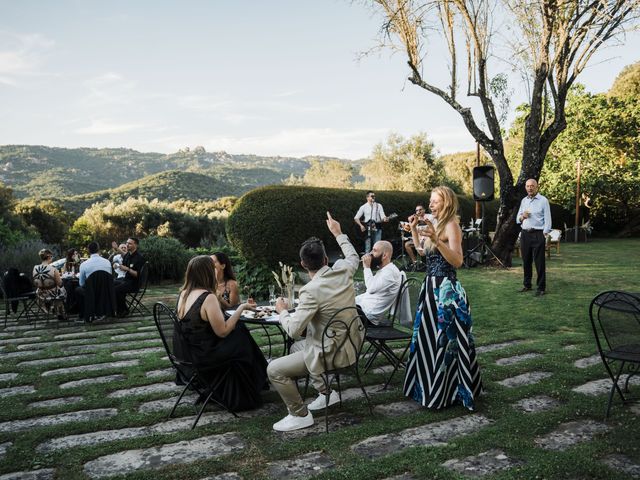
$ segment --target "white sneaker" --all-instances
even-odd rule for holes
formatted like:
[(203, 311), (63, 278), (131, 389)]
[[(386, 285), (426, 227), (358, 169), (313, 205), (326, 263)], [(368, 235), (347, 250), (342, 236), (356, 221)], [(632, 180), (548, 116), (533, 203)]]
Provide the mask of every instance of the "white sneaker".
[[(321, 393), (316, 399), (307, 406), (308, 409), (312, 411), (322, 410), (325, 409), (327, 401), (327, 396)], [(328, 406), (330, 406), (340, 402), (339, 392), (333, 390), (330, 394), (328, 400)]]
[(309, 411), (307, 415), (303, 417), (301, 416), (294, 416), (290, 414), (281, 420), (272, 425), (275, 431), (285, 432), (297, 430), (309, 427), (313, 425), (314, 421), (312, 413)]

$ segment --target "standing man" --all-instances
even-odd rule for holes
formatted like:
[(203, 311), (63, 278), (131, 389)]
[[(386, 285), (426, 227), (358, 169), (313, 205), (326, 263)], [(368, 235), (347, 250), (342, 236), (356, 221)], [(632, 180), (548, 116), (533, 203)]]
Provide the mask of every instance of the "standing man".
[[(314, 422), (311, 410), (320, 410), (339, 401), (339, 393), (328, 391), (321, 377), (324, 372), (322, 337), (324, 329), (337, 311), (345, 307), (355, 307), (355, 295), (352, 278), (358, 267), (359, 257), (346, 235), (342, 234), (340, 225), (327, 211), (327, 226), (336, 239), (344, 255), (344, 259), (336, 261), (332, 267), (328, 267), (328, 260), (322, 240), (312, 237), (304, 242), (300, 250), (301, 265), (312, 279), (300, 289), (299, 302), (294, 313), (288, 313), (286, 301), (280, 297), (276, 302), (276, 309), (282, 327), (291, 338), (300, 339), (306, 329), (306, 338), (295, 343), (292, 347), (292, 353), (269, 362), (267, 373), (270, 381), (281, 397), (288, 409), (288, 415), (273, 425), (275, 431), (290, 431), (310, 427)], [(347, 331), (345, 327), (335, 326), (332, 345), (324, 345), (333, 357), (333, 367), (340, 368), (354, 364), (357, 360), (357, 353), (364, 339), (364, 330), (358, 316), (354, 322), (352, 313), (344, 312), (344, 317), (340, 319), (351, 325), (350, 337), (355, 345), (348, 341), (344, 341)], [(298, 390), (295, 379), (308, 374), (319, 395), (310, 405), (305, 405)], [(343, 343), (340, 350), (335, 349)]]
[[(372, 191), (368, 191), (366, 196), (367, 202), (360, 207), (353, 220), (359, 225), (362, 233), (367, 232), (365, 243), (365, 253), (369, 253), (373, 243), (381, 240), (382, 236), (382, 222), (386, 222), (389, 220), (384, 211), (383, 206), (375, 201), (375, 193)], [(364, 216), (363, 223), (360, 219)]]
[(522, 255), (524, 274), (523, 288), (519, 292), (525, 292), (532, 289), (532, 262), (535, 262), (537, 277), (537, 285), (536, 296), (543, 296), (546, 288), (545, 267), (545, 252), (546, 236), (551, 230), (552, 226), (550, 208), (547, 198), (538, 193), (538, 182), (532, 178), (527, 180), (525, 186), (528, 195), (522, 199), (516, 220), (522, 226), (521, 238), (520, 242)]
[[(411, 265), (409, 265), (409, 269), (413, 269), (417, 261), (417, 250), (414, 243), (412, 238), (410, 237), (404, 241), (404, 248), (411, 261)], [(418, 225), (425, 225), (424, 219), (426, 211), (423, 205), (418, 204), (415, 209), (415, 214), (418, 218)], [(410, 233), (411, 229), (410, 228), (409, 223), (404, 223), (403, 230)]]
[(127, 253), (124, 255), (120, 269), (125, 272), (125, 276), (116, 280), (115, 288), (117, 307), (117, 315), (122, 318), (129, 313), (126, 304), (126, 294), (137, 292), (139, 288), (139, 273), (146, 262), (138, 250), (139, 239), (132, 237), (126, 240)]
[[(366, 292), (356, 297), (356, 303), (369, 322), (375, 326), (381, 326), (388, 325), (387, 311), (391, 308), (397, 296), (402, 280), (400, 271), (391, 261), (394, 249), (389, 241), (380, 241), (375, 243), (370, 254), (366, 254), (362, 259)], [(379, 270), (374, 275), (372, 269)]]

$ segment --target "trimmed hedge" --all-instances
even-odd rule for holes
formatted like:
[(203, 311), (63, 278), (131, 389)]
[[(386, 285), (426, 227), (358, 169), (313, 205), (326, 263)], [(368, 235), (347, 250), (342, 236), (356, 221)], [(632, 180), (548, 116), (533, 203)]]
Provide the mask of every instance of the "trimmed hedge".
[[(330, 211), (333, 217), (341, 223), (343, 233), (347, 234), (359, 252), (363, 250), (364, 238), (353, 218), (359, 208), (366, 200), (366, 191), (292, 186), (270, 186), (252, 190), (238, 200), (228, 219), (227, 233), (230, 243), (249, 261), (275, 268), (280, 261), (297, 266), (299, 261), (299, 249), (302, 242), (312, 235), (322, 239), (330, 253), (339, 249), (326, 225), (326, 211)], [(383, 226), (383, 238), (392, 240), (399, 236), (398, 223), (414, 212), (416, 204), (423, 203), (428, 209), (429, 193), (386, 191), (376, 191), (377, 198), (383, 206), (386, 214), (396, 213), (400, 216)], [(465, 224), (474, 216), (475, 205), (472, 199), (459, 196), (461, 217)], [(494, 200), (486, 203), (485, 216), (489, 230), (495, 228), (498, 202)]]

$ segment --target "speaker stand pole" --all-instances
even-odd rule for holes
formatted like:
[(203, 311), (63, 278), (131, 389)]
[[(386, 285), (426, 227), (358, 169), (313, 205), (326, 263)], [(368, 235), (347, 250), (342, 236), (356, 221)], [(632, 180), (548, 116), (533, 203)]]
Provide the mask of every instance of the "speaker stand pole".
[(486, 238), (487, 237), (485, 223), (485, 205), (482, 201), (482, 219), (480, 227), (481, 227), (480, 236), (480, 242), (482, 246), (482, 250), (483, 260), (487, 252), (492, 256), (494, 260), (498, 262), (504, 269), (506, 267), (488, 245)]

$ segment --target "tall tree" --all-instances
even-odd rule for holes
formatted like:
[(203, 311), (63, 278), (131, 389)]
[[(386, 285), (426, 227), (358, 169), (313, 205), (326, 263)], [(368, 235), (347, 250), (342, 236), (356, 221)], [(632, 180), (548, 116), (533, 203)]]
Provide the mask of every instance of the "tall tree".
[[(525, 194), (524, 184), (528, 178), (539, 179), (549, 147), (566, 126), (565, 103), (569, 89), (598, 49), (636, 21), (640, 12), (640, 0), (371, 0), (372, 6), (383, 14), (382, 44), (402, 51), (407, 57), (410, 72), (409, 81), (443, 100), (460, 115), (468, 131), (490, 156), (498, 172), (500, 183), (500, 206), (497, 225), (492, 247), (503, 263), (509, 265), (518, 230), (515, 220), (520, 200)], [(529, 88), (528, 115), (525, 121), (520, 174), (515, 179), (506, 158), (501, 120), (508, 105), (509, 94), (502, 74), (491, 77), (490, 72), (500, 71), (490, 63), (498, 61), (501, 54), (518, 67)], [(428, 76), (429, 72), (441, 68), (430, 63), (426, 53), (432, 45), (431, 34), (435, 31), (441, 33), (448, 48), (450, 84), (444, 87), (435, 85)], [(471, 108), (458, 94), (460, 77), (464, 78), (468, 100), (475, 100), (480, 112), (478, 121)], [(502, 25), (511, 32), (496, 35), (495, 25)]]
[(407, 139), (398, 134), (391, 133), (385, 143), (381, 142), (374, 147), (371, 158), (361, 166), (360, 174), (365, 178), (360, 187), (365, 188), (387, 190), (412, 191), (419, 191), (427, 189), (445, 181), (445, 177), (443, 164), (435, 156), (433, 143), (429, 141), (424, 133), (417, 134)]

